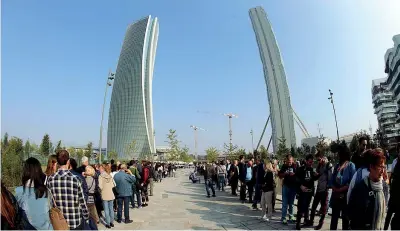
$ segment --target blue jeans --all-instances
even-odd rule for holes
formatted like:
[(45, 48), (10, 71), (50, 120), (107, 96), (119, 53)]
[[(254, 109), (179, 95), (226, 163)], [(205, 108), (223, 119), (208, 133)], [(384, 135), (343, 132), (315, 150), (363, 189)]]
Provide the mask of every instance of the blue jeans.
[(293, 208), (294, 200), (296, 196), (296, 188), (294, 187), (289, 187), (285, 185), (283, 185), (282, 190), (282, 220), (285, 219), (288, 211), (289, 209), (289, 215), (292, 219), (293, 217)]
[(206, 190), (208, 197), (210, 194), (210, 187), (214, 196), (215, 194), (215, 192), (214, 183), (212, 179), (207, 179), (205, 182)]
[(124, 197), (118, 197), (117, 200), (118, 204), (117, 215), (117, 220), (120, 221), (122, 220), (122, 205), (124, 208), (124, 216), (125, 220), (129, 220), (129, 204), (130, 196), (126, 196)]
[(142, 206), (142, 203), (141, 194), (140, 190), (136, 189), (136, 187), (133, 187), (132, 189), (133, 193), (130, 199), (131, 205), (134, 209), (135, 207), (135, 196), (136, 194), (137, 204), (138, 202), (138, 207)]
[(225, 176), (224, 175), (222, 176), (218, 176), (219, 185), (218, 189), (221, 190), (221, 188), (224, 192), (225, 182)]
[(111, 200), (107, 201), (103, 200), (103, 205), (104, 209), (105, 217), (106, 224), (110, 225), (110, 223), (113, 223), (114, 219), (114, 213), (113, 204), (113, 200)]

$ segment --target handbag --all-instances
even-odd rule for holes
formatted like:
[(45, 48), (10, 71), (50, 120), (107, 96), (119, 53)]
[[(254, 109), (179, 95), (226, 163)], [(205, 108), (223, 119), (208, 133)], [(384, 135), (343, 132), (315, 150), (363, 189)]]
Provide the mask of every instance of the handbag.
[(113, 193), (115, 197), (116, 198), (117, 198), (119, 194), (115, 183), (113, 179), (113, 185), (114, 185), (112, 189)]
[(53, 196), (50, 191), (50, 193), (52, 198), (53, 204), (49, 211), (50, 219), (52, 225), (54, 230), (69, 230), (69, 226), (67, 221), (64, 216), (62, 212), (57, 206), (55, 200)]

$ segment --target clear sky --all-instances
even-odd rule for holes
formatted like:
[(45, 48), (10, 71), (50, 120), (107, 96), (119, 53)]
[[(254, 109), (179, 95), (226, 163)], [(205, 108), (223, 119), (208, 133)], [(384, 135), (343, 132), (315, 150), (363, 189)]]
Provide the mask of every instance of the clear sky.
[[(400, 1), (303, 1), (225, 0), (181, 1), (177, 0), (141, 1), (108, 1), (88, 0), (50, 1), (2, 0), (2, 94), (1, 133), (32, 140), (39, 144), (44, 134), (49, 133), (53, 141), (62, 140), (67, 145), (86, 145), (90, 140), (97, 146), (106, 77), (109, 69), (115, 70), (127, 26), (134, 21), (149, 14), (159, 18), (160, 30), (153, 84), (153, 103), (156, 145), (164, 145), (169, 128), (176, 129), (180, 140), (190, 148), (194, 146), (193, 132), (189, 127), (192, 123), (209, 131), (199, 133), (199, 154), (210, 145), (219, 148), (228, 140), (228, 119), (219, 114), (231, 112), (238, 114), (239, 118), (233, 120), (233, 143), (248, 149), (252, 148), (250, 130), (254, 129), (254, 146), (258, 141), (269, 112), (264, 76), (255, 37), (248, 14), (249, 8), (261, 5), (266, 11), (272, 24), (284, 62), (293, 107), (313, 136), (318, 134), (317, 123), (321, 125), (323, 135), (334, 138), (336, 133), (332, 107), (327, 98), (329, 87), (334, 93), (340, 134), (344, 135), (368, 128), (370, 121), (375, 131), (377, 121), (373, 111), (370, 92), (372, 79), (384, 77), (384, 52), (393, 45), (392, 36), (400, 33)], [(296, 126), (297, 145), (304, 136)], [(262, 143), (267, 145), (271, 132), (270, 127)], [(105, 124), (107, 129), (108, 105)]]

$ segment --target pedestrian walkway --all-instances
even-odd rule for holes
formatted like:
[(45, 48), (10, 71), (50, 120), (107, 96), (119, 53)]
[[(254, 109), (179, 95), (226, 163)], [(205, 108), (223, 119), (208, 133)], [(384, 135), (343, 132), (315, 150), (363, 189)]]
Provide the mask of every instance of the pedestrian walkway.
[[(277, 211), (269, 223), (259, 219), (261, 212), (252, 210), (250, 204), (242, 204), (237, 197), (232, 196), (227, 192), (216, 192), (217, 197), (207, 199), (203, 179), (201, 184), (194, 184), (190, 182), (188, 178), (191, 170), (187, 169), (177, 171), (176, 178), (165, 178), (162, 183), (155, 183), (154, 192), (154, 196), (150, 197), (149, 206), (141, 209), (130, 209), (130, 218), (134, 222), (130, 224), (119, 224), (115, 222), (115, 229), (122, 230), (140, 229), (145, 230), (173, 229), (200, 230), (284, 230), (295, 229), (294, 224), (284, 225), (280, 224), (280, 214), (281, 204), (278, 199), (276, 206)], [(328, 215), (323, 229), (329, 229), (330, 218)], [(320, 218), (316, 217), (315, 225)], [(100, 225), (99, 229), (104, 229), (104, 226)], [(340, 223), (338, 228), (342, 228)], [(312, 227), (307, 230), (313, 230)]]

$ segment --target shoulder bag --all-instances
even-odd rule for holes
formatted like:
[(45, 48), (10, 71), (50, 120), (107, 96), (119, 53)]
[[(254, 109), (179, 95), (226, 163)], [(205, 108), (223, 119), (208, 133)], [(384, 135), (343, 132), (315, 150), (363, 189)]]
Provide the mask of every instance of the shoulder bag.
[(62, 212), (57, 206), (54, 198), (52, 193), (51, 193), (49, 189), (49, 193), (50, 192), (52, 198), (53, 204), (49, 211), (50, 219), (52, 225), (55, 231), (56, 230), (69, 230), (69, 226), (67, 221), (64, 216)]

